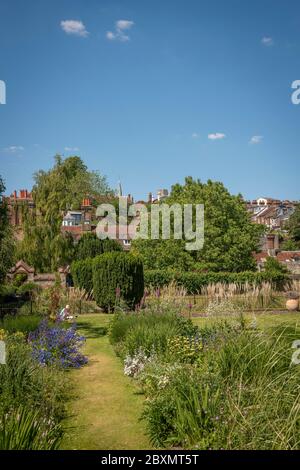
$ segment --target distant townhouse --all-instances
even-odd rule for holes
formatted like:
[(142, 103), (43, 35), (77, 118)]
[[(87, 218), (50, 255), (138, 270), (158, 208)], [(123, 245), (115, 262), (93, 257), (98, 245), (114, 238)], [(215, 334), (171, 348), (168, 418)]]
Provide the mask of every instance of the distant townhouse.
[(284, 229), (285, 224), (293, 213), (295, 209), (296, 202), (287, 200), (280, 200), (268, 198), (259, 198), (256, 200), (247, 202), (247, 208), (251, 215), (251, 219), (253, 223), (260, 224), (264, 225), (270, 230)]

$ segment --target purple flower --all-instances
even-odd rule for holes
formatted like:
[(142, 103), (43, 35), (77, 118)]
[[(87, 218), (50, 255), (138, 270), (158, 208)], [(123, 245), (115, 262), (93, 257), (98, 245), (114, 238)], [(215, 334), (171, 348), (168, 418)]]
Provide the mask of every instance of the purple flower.
[(85, 341), (84, 337), (79, 335), (76, 331), (76, 326), (74, 323), (69, 329), (64, 329), (57, 325), (53, 327), (49, 326), (48, 321), (42, 321), (37, 329), (33, 332), (29, 334), (28, 340), (32, 348), (33, 357), (42, 365), (57, 365), (63, 368), (73, 367), (77, 368), (87, 363), (87, 358), (79, 351)]

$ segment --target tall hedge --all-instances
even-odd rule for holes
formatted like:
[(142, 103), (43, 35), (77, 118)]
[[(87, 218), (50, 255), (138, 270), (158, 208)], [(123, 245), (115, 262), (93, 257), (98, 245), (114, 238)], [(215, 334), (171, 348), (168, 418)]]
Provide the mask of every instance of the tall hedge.
[(93, 259), (88, 258), (83, 260), (75, 261), (71, 264), (71, 273), (73, 281), (75, 287), (78, 287), (87, 291), (85, 292), (91, 293), (93, 289), (93, 269), (92, 271), (93, 263)]
[(142, 261), (137, 257), (131, 254), (123, 252), (112, 252), (105, 253), (95, 258), (93, 262), (93, 288), (94, 298), (98, 305), (106, 311), (112, 311), (116, 304), (118, 295), (126, 304), (130, 308), (134, 308), (142, 299), (144, 291), (144, 277)]
[(75, 252), (75, 259), (82, 260), (88, 258), (93, 258), (103, 253), (114, 251), (122, 251), (122, 247), (116, 240), (108, 239), (103, 240), (98, 238), (94, 232), (87, 232), (80, 238), (76, 247)]
[(238, 273), (214, 272), (199, 273), (195, 272), (177, 272), (169, 270), (149, 270), (144, 272), (145, 284), (146, 287), (162, 287), (168, 285), (170, 282), (175, 281), (177, 285), (184, 287), (189, 294), (196, 294), (204, 287), (210, 284), (222, 283), (226, 284), (235, 283), (241, 285), (248, 283), (252, 285), (258, 286), (265, 282), (270, 282), (275, 289), (281, 290), (288, 281), (288, 276), (284, 273), (275, 271), (269, 272), (257, 272), (247, 271)]

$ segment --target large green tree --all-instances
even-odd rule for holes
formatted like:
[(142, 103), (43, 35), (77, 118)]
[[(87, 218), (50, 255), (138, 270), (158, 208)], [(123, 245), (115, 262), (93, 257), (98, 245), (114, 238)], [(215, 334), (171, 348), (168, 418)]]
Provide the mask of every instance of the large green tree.
[(134, 249), (141, 254), (147, 268), (157, 267), (162, 268), (170, 267), (190, 269), (190, 261), (193, 260), (195, 269), (206, 270), (238, 272), (246, 270), (254, 270), (256, 266), (252, 253), (257, 250), (259, 240), (264, 230), (262, 226), (252, 224), (244, 202), (241, 196), (232, 196), (222, 183), (209, 180), (205, 184), (188, 176), (184, 185), (179, 184), (173, 185), (169, 198), (165, 201), (170, 205), (175, 203), (184, 204), (204, 204), (204, 214), (205, 224), (203, 249), (186, 253), (183, 245), (176, 240), (145, 241), (139, 240), (134, 242)]
[(71, 209), (75, 210), (79, 209), (83, 198), (88, 196), (94, 198), (107, 194), (111, 192), (105, 177), (94, 171), (88, 171), (87, 167), (79, 156), (72, 156), (65, 159), (58, 155), (55, 158), (55, 164), (49, 171), (40, 170), (34, 174), (34, 179), (33, 196), (36, 208), (43, 218), (45, 222), (52, 225), (56, 224), (60, 225), (64, 211)]
[(116, 251), (122, 251), (121, 245), (115, 240), (107, 239), (102, 240), (97, 237), (95, 233), (88, 232), (81, 237), (75, 249), (75, 260), (83, 260), (89, 258), (93, 258), (105, 252)]
[(72, 156), (65, 159), (57, 155), (53, 166), (49, 171), (40, 170), (34, 174), (35, 183), (33, 189), (33, 197), (35, 205), (35, 212), (24, 214), (24, 238), (18, 248), (18, 256), (41, 272), (52, 271), (65, 264), (71, 262), (74, 258), (75, 249), (72, 236), (61, 232), (62, 219), (65, 211), (71, 209), (78, 210), (84, 197), (97, 198), (111, 193), (105, 177), (96, 172), (89, 171), (80, 157)]
[(2, 178), (0, 175), (0, 283), (3, 282), (7, 273), (13, 264), (14, 260), (15, 246), (15, 242), (12, 231), (11, 227), (9, 225), (8, 214), (8, 210), (7, 205), (3, 198), (3, 194), (5, 190), (5, 186)]
[(289, 238), (288, 243), (289, 241), (289, 246), (286, 245), (284, 248), (287, 249), (299, 249), (300, 247), (300, 203), (298, 204), (297, 204), (294, 212), (290, 217), (289, 221), (287, 222), (286, 227), (288, 231)]

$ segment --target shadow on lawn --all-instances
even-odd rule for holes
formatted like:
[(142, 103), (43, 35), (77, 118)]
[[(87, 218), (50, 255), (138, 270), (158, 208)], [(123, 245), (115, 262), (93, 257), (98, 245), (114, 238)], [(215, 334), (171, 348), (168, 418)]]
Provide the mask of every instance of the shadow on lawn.
[(83, 335), (88, 339), (102, 337), (100, 336), (104, 336), (107, 334), (108, 328), (99, 326), (94, 326), (87, 322), (81, 322), (78, 326), (78, 328)]

